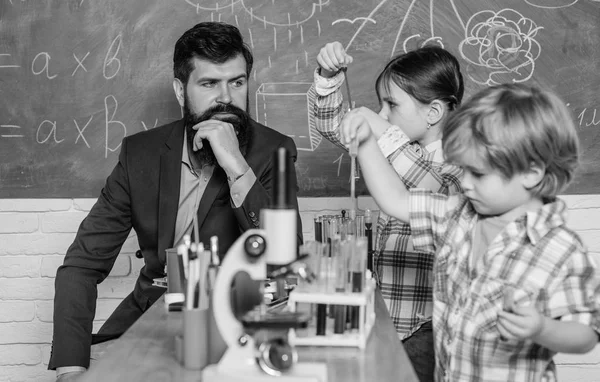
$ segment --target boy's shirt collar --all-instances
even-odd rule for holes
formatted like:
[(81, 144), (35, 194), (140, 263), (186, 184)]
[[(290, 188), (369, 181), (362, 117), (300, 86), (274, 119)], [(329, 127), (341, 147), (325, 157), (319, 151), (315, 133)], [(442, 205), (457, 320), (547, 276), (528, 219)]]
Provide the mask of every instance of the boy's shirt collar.
[(532, 244), (536, 245), (540, 239), (553, 229), (566, 224), (566, 220), (567, 208), (565, 202), (560, 199), (556, 198), (550, 202), (545, 203), (541, 208), (536, 211), (531, 211), (527, 212), (524, 218), (527, 235)]
[[(516, 220), (516, 223), (524, 226), (528, 238), (534, 246), (550, 231), (555, 228), (566, 224), (567, 207), (565, 202), (557, 197), (555, 199), (545, 203), (542, 207), (536, 210), (530, 211)], [(464, 209), (462, 213), (466, 221), (471, 221), (471, 219), (478, 215), (469, 202), (468, 207)]]

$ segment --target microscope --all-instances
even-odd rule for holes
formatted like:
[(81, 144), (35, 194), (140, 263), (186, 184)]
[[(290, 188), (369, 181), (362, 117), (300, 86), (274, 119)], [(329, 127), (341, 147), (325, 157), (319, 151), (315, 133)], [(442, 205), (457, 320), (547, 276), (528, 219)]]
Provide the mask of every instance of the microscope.
[[(261, 286), (266, 279), (279, 280), (294, 275), (308, 282), (314, 280), (314, 275), (302, 258), (298, 258), (296, 223), (297, 213), (290, 203), (290, 187), (291, 183), (289, 168), (293, 164), (286, 150), (281, 147), (275, 154), (275, 184), (272, 208), (261, 210), (262, 229), (251, 229), (242, 234), (231, 247), (222, 262), (213, 288), (213, 314), (220, 334), (227, 346), (227, 350), (218, 363), (204, 367), (201, 380), (211, 382), (253, 382), (274, 380), (285, 382), (327, 382), (327, 368), (325, 363), (299, 362), (296, 350), (289, 340), (289, 330), (306, 327), (309, 319), (308, 315), (296, 312), (268, 310), (264, 303), (240, 315), (232, 307), (232, 287), (252, 299), (262, 300)], [(242, 292), (239, 284), (240, 274), (257, 282), (245, 283)]]

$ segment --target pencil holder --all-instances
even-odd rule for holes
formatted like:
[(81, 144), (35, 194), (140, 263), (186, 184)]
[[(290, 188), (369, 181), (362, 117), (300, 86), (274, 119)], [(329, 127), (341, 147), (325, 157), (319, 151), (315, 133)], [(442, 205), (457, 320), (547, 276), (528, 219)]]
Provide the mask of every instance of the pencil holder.
[(178, 256), (176, 248), (167, 248), (166, 251), (166, 257), (167, 289), (167, 293), (183, 293), (184, 289), (184, 284), (183, 265), (181, 261), (181, 256)]
[(208, 347), (208, 360), (209, 364), (214, 364), (218, 363), (227, 349), (227, 345), (224, 340), (220, 333), (217, 325), (215, 320), (213, 306), (213, 299), (211, 294), (209, 304), (209, 317), (208, 336), (209, 340)]
[(209, 345), (208, 327), (210, 318), (209, 309), (183, 309), (183, 331), (182, 336), (176, 338), (177, 356), (178, 360), (186, 369), (199, 370), (205, 367), (209, 361), (209, 353), (208, 351)]

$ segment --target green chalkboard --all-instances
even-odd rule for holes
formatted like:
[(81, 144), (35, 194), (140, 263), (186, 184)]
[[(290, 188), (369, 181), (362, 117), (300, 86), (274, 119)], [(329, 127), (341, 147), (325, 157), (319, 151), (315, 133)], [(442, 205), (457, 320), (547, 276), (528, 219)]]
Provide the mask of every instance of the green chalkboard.
[[(172, 91), (172, 53), (175, 40), (187, 29), (199, 21), (219, 20), (237, 25), (255, 53), (255, 68), (251, 76), (250, 111), (256, 120), (293, 137), (299, 150), (297, 170), (301, 196), (340, 196), (349, 194), (349, 155), (318, 136), (308, 107), (316, 55), (324, 44), (338, 39), (356, 59), (349, 72), (355, 104), (378, 108), (373, 85), (378, 72), (392, 56), (425, 44), (441, 44), (460, 58), (466, 82), (466, 96), (490, 84), (511, 81), (537, 84), (554, 89), (569, 105), (578, 126), (584, 150), (582, 170), (567, 193), (600, 193), (600, 158), (598, 128), (600, 121), (600, 4), (597, 0), (467, 0), (463, 1), (369, 0), (53, 0), (7, 0), (0, 2), (0, 198), (96, 197), (116, 162), (122, 137), (179, 119), (182, 115)], [(366, 187), (360, 182), (356, 192), (366, 194)]]

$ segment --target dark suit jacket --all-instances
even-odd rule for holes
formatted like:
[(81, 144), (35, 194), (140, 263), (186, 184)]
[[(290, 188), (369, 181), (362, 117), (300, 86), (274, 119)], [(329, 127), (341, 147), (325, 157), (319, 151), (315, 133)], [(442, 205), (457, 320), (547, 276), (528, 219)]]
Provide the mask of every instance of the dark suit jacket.
[[(121, 334), (160, 297), (164, 289), (151, 286), (154, 278), (163, 277), (166, 260), (165, 249), (173, 247), (175, 226), (180, 188), (181, 162), (184, 132), (183, 121), (173, 123), (127, 137), (123, 139), (118, 163), (109, 176), (98, 200), (80, 226), (73, 244), (69, 248), (62, 266), (58, 268), (55, 284), (53, 348), (48, 369), (64, 366), (89, 366), (92, 325), (97, 300), (97, 285), (108, 276), (124, 242), (133, 228), (136, 232), (144, 263), (132, 293), (121, 303), (99, 331), (100, 339), (114, 338)], [(233, 208), (225, 172), (220, 167), (215, 169), (200, 202), (198, 216), (201, 242), (208, 243), (211, 236), (219, 236), (220, 254), (224, 254), (244, 230), (259, 227), (260, 210), (269, 206), (274, 185), (272, 168), (273, 152), (280, 147), (285, 147), (295, 161), (298, 152), (292, 139), (253, 121), (249, 129), (249, 143), (244, 147), (245, 159), (256, 175), (257, 180), (239, 208)], [(301, 222), (298, 215), (298, 239), (302, 240)], [(292, 196), (297, 210), (296, 186)], [(292, 179), (297, 179), (292, 165)]]

